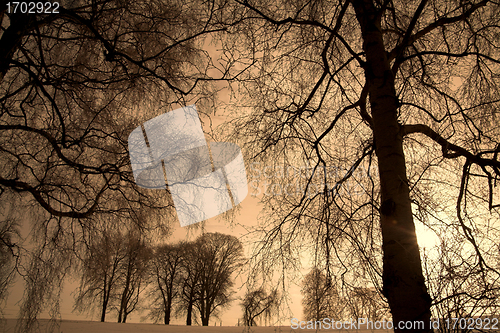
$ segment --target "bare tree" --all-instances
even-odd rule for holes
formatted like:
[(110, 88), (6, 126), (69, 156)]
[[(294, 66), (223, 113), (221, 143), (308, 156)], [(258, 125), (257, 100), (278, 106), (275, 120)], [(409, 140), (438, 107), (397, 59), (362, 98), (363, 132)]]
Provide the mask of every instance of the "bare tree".
[(235, 236), (218, 233), (205, 233), (199, 237), (196, 241), (200, 262), (201, 273), (199, 279), (199, 289), (195, 304), (200, 314), (202, 325), (205, 326), (209, 325), (210, 316), (220, 309), (226, 306), (231, 302), (231, 298), (233, 282), (233, 274), (237, 272), (242, 265), (243, 255), (243, 247), (241, 243)]
[(166, 326), (170, 324), (171, 315), (174, 308), (175, 302), (181, 295), (183, 283), (182, 275), (183, 249), (186, 245), (184, 242), (177, 244), (169, 244), (158, 246), (155, 250), (153, 255), (151, 268), (152, 280), (152, 309), (150, 315), (156, 322), (161, 318)]
[(500, 176), (498, 110), (498, 80), (500, 59), (498, 40), (498, 3), (493, 1), (385, 1), (359, 0), (331, 2), (325, 1), (250, 1), (235, 1), (248, 18), (232, 38), (222, 42), (226, 51), (245, 59), (257, 59), (259, 67), (240, 78), (241, 106), (249, 106), (248, 112), (235, 112), (234, 137), (246, 143), (255, 168), (268, 181), (264, 198), (268, 218), (260, 228), (265, 231), (255, 257), (260, 273), (281, 272), (296, 265), (298, 258), (308, 244), (323, 244), (324, 261), (346, 279), (357, 275), (372, 281), (388, 300), (394, 321), (419, 320), (429, 324), (432, 301), (425, 283), (414, 224), (431, 220), (443, 221), (443, 212), (452, 222), (473, 250), (474, 266), (489, 284), (497, 284), (498, 272), (485, 255), (478, 232), (484, 225), (481, 211), (490, 214), (489, 219), (498, 219), (499, 206), (495, 184)]
[[(58, 295), (65, 272), (70, 271), (74, 258), (66, 250), (73, 249), (81, 255), (85, 248), (80, 241), (87, 242), (96, 215), (104, 215), (115, 223), (139, 223), (142, 231), (168, 228), (164, 218), (136, 218), (142, 214), (170, 214), (171, 201), (164, 191), (148, 191), (135, 186), (129, 163), (127, 148), (127, 135), (144, 121), (177, 105), (195, 101), (209, 110), (214, 91), (208, 83), (210, 70), (221, 74), (216, 78), (224, 78), (226, 74), (223, 68), (216, 69), (208, 53), (201, 50), (206, 35), (226, 29), (218, 23), (220, 8), (211, 2), (149, 1), (128, 2), (112, 0), (95, 1), (77, 0), (59, 3), (58, 13), (32, 14), (4, 6), (0, 10), (0, 159), (2, 167), (0, 174), (0, 194), (3, 199), (14, 200), (15, 206), (31, 211), (33, 227), (38, 237), (29, 241), (39, 246), (31, 256), (28, 250), (22, 260), (52, 258), (54, 266), (46, 282), (58, 288), (28, 286), (21, 312), (26, 321), (20, 331), (29, 332), (44, 303), (49, 303), (57, 317)], [(34, 264), (26, 263), (22, 267), (33, 267), (33, 271), (23, 272), (27, 284), (36, 283), (42, 275), (36, 268), (48, 267), (42, 263)]]
[(191, 326), (196, 317), (195, 316), (195, 304), (199, 296), (201, 273), (202, 275), (202, 258), (199, 254), (199, 243), (195, 241), (196, 242), (188, 242), (183, 245), (182, 248), (181, 276), (182, 290), (177, 312), (186, 314), (186, 325)]
[(345, 304), (347, 304), (347, 313), (349, 314), (349, 318), (368, 318), (372, 321), (376, 321), (387, 320), (389, 318), (389, 310), (387, 304), (383, 299), (379, 292), (375, 288), (359, 287), (354, 287), (344, 298)]
[(343, 319), (343, 315), (344, 301), (339, 294), (337, 287), (331, 277), (327, 277), (319, 268), (315, 267), (304, 277), (302, 284), (302, 289), (301, 291), (303, 295), (302, 303), (304, 316), (306, 320), (321, 320), (324, 318), (334, 318), (338, 320)]
[(178, 307), (178, 312), (186, 313), (186, 325), (192, 325), (195, 310), (199, 315), (203, 326), (207, 326), (211, 315), (230, 303), (233, 283), (233, 275), (242, 265), (243, 248), (241, 242), (234, 236), (217, 233), (204, 233), (192, 242), (183, 243), (182, 250), (181, 275), (180, 279), (182, 288), (182, 292)]
[(80, 312), (87, 311), (91, 312), (95, 309), (100, 310), (100, 321), (104, 322), (111, 303), (120, 299), (119, 282), (122, 268), (127, 257), (127, 250), (123, 245), (124, 237), (119, 231), (106, 231), (101, 234), (98, 234), (90, 245), (85, 260), (84, 258), (83, 268), (80, 286), (76, 297), (75, 310)]
[(257, 320), (262, 319), (266, 322), (276, 314), (278, 309), (278, 302), (279, 298), (277, 294), (277, 289), (267, 293), (262, 287), (255, 290), (249, 291), (246, 293), (241, 304), (243, 311), (243, 321), (245, 326), (257, 326)]
[(121, 279), (118, 286), (123, 288), (120, 300), (118, 314), (118, 322), (125, 323), (129, 314), (136, 309), (139, 300), (139, 296), (145, 288), (148, 282), (148, 272), (150, 268), (151, 252), (150, 248), (143, 238), (137, 230), (133, 230), (128, 232), (124, 237), (124, 241), (122, 245), (125, 249), (126, 255), (121, 267)]

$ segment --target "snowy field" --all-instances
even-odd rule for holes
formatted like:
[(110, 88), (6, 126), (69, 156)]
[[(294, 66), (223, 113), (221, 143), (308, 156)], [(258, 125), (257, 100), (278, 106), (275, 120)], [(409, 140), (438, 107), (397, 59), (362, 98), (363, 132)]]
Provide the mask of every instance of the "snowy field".
[[(293, 329), (289, 326), (271, 327), (257, 327), (247, 328), (235, 326), (234, 327), (226, 326), (210, 326), (206, 327), (194, 326), (190, 327), (173, 325), (172, 326), (149, 324), (144, 324), (128, 323), (124, 324), (107, 322), (103, 323), (99, 322), (85, 321), (62, 321), (57, 332), (64, 333), (158, 333), (250, 333), (299, 333), (326, 332), (337, 333), (346, 332), (369, 333), (373, 332), (382, 333), (392, 332), (392, 330), (336, 330), (332, 329), (328, 330), (309, 330)], [(14, 319), (8, 319), (3, 321), (0, 327), (0, 332), (5, 333), (13, 333), (16, 322)], [(47, 332), (47, 320), (40, 320), (38, 332), (43, 333)]]

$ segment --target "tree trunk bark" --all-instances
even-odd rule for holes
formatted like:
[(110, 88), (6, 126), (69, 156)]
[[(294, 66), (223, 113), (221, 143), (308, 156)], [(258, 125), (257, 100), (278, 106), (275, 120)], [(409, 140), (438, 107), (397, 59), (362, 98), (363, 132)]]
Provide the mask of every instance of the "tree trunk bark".
[(209, 308), (208, 301), (208, 295), (204, 292), (203, 291), (201, 298), (200, 303), (201, 301), (201, 314), (202, 326), (208, 326), (209, 322), (209, 318), (208, 309)]
[[(363, 46), (366, 56), (365, 74), (368, 86), (373, 123), (375, 150), (378, 160), (381, 194), (380, 219), (383, 241), (383, 291), (391, 308), (395, 332), (400, 330), (399, 323), (413, 322), (412, 328), (403, 330), (407, 332), (430, 332), (430, 309), (431, 301), (425, 285), (411, 207), (403, 146), (403, 141), (397, 117), (398, 102), (395, 90), (394, 76), (387, 57), (382, 34), (377, 17), (377, 11), (371, 0), (354, 0), (353, 4), (362, 32)], [(426, 326), (416, 328), (420, 323)]]
[(189, 305), (188, 303), (187, 311), (187, 315), (186, 324), (187, 326), (191, 326), (192, 322), (192, 311), (193, 305), (191, 302)]
[(108, 298), (107, 285), (107, 281), (105, 277), (104, 282), (103, 295), (103, 299), (101, 317), (101, 322), (104, 322), (105, 320), (106, 311)]
[[(128, 304), (127, 295), (129, 293), (129, 289), (130, 281), (128, 275), (126, 281), (124, 291), (122, 292), (122, 296), (120, 301), (120, 305), (118, 319), (118, 323), (124, 323), (124, 317), (125, 319)], [(122, 317), (123, 314), (123, 319)]]
[(104, 301), (102, 307), (101, 317), (100, 321), (103, 322), (105, 322), (105, 318), (107, 305), (107, 301)]
[(167, 301), (165, 305), (165, 309), (164, 322), (165, 325), (169, 325), (170, 321), (171, 307), (172, 300), (170, 295), (166, 296), (168, 297)]

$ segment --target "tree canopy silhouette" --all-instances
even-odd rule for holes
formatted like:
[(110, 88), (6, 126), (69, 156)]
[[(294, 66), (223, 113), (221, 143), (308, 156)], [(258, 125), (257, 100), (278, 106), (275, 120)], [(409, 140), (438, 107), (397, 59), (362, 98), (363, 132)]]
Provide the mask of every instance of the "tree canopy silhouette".
[(247, 291), (242, 301), (241, 305), (243, 312), (243, 324), (246, 326), (257, 326), (257, 321), (264, 319), (265, 323), (273, 317), (278, 311), (279, 299), (276, 289), (268, 293), (264, 288), (261, 287), (254, 290)]
[(331, 277), (327, 277), (319, 268), (315, 267), (309, 273), (305, 275), (302, 284), (302, 288), (301, 292), (303, 296), (302, 302), (304, 317), (305, 320), (321, 320), (325, 318), (333, 318), (337, 320), (343, 320), (342, 316), (345, 304), (344, 300), (341, 299), (336, 285)]
[[(203, 48), (207, 34), (225, 29), (218, 22), (218, 9), (210, 2), (159, 1), (76, 0), (60, 2), (58, 13), (29, 14), (4, 5), (0, 10), (0, 164), (0, 196), (17, 207), (18, 220), (32, 223), (31, 245), (21, 260), (39, 262), (18, 266), (27, 284), (21, 316), (26, 319), (18, 330), (28, 332), (45, 302), (52, 304), (55, 316), (58, 311), (58, 287), (71, 268), (77, 252), (84, 253), (90, 234), (106, 225), (135, 224), (142, 231), (156, 228), (163, 232), (168, 229), (169, 217), (173, 217), (171, 201), (165, 191), (148, 191), (135, 186), (127, 150), (127, 136), (144, 121), (177, 105), (197, 104), (209, 112), (214, 93), (209, 80), (225, 78), (226, 72), (215, 67), (209, 55)], [(55, 286), (40, 288), (34, 284)], [(13, 241), (21, 246), (21, 239)]]
[[(268, 278), (297, 264), (305, 246), (315, 253), (315, 261), (324, 263), (352, 285), (370, 282), (389, 301), (394, 321), (421, 320), (428, 324), (433, 306), (457, 294), (472, 301), (498, 298), (497, 248), (499, 208), (497, 183), (500, 176), (498, 110), (500, 7), (497, 1), (422, 0), (409, 2), (388, 0), (308, 1), (221, 0), (184, 2), (172, 0), (160, 1), (77, 0), (61, 4), (58, 14), (25, 14), (1, 8), (0, 65), (0, 196), (31, 212), (21, 217), (31, 221), (35, 246), (30, 255), (30, 264), (17, 267), (28, 283), (20, 315), (27, 319), (18, 330), (29, 331), (44, 302), (56, 299), (61, 283), (77, 253), (88, 246), (88, 235), (107, 224), (133, 223), (143, 230), (170, 215), (170, 201), (164, 192), (147, 192), (134, 185), (127, 153), (126, 136), (152, 114), (169, 108), (173, 103), (204, 102), (210, 110), (215, 91), (209, 82), (227, 79), (236, 84), (239, 99), (233, 137), (246, 142), (253, 171), (265, 165), (263, 175), (273, 178), (263, 200), (268, 213), (254, 272)], [(450, 294), (443, 291), (430, 296), (425, 282), (414, 223), (432, 227), (442, 238), (457, 237), (446, 265), (451, 277), (460, 276), (463, 283)], [(207, 34), (219, 37), (222, 61), (216, 66), (203, 47)], [(198, 304), (204, 323), (220, 299)], [(8, 248), (15, 248), (16, 232), (11, 227), (2, 239)], [(464, 287), (472, 285), (481, 286), (474, 294)], [(52, 302), (55, 313), (59, 303)]]
[(499, 202), (496, 186), (500, 176), (500, 133), (498, 124), (500, 53), (498, 16), (500, 8), (496, 1), (384, 1), (374, 0), (330, 1), (279, 1), (235, 0), (246, 19), (231, 39), (222, 40), (225, 50), (246, 59), (256, 59), (257, 68), (240, 77), (238, 88), (242, 98), (234, 104), (241, 108), (235, 114), (233, 137), (247, 143), (255, 190), (263, 192), (267, 211), (263, 237), (254, 257), (258, 274), (267, 275), (296, 266), (304, 248), (310, 248), (316, 259), (351, 283), (374, 285), (388, 300), (394, 321), (421, 320), (427, 324), (431, 316), (431, 305), (441, 301), (430, 297), (425, 283), (414, 223), (429, 226), (443, 238), (457, 235), (469, 247), (458, 249), (457, 256), (468, 262), (469, 271), (464, 279), (481, 283), (481, 295), (465, 290), (459, 291), (473, 302), (477, 299), (494, 299), (498, 292), (498, 273), (494, 264), (498, 259), (493, 240), (498, 237)]

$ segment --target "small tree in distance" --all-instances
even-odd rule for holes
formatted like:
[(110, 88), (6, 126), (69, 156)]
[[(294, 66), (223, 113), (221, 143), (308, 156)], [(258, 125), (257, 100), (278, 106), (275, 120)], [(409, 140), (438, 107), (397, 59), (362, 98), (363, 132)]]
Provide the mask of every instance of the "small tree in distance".
[(144, 240), (137, 231), (129, 231), (125, 237), (123, 245), (125, 249), (125, 258), (121, 267), (121, 278), (118, 286), (123, 288), (121, 294), (120, 302), (118, 312), (118, 322), (125, 323), (129, 314), (136, 309), (139, 300), (139, 296), (147, 283), (147, 276), (150, 258), (151, 258), (151, 250)]
[(151, 266), (151, 280), (153, 287), (150, 295), (153, 297), (152, 309), (149, 316), (156, 321), (163, 319), (163, 324), (169, 325), (172, 312), (175, 300), (180, 297), (182, 290), (182, 281), (181, 276), (182, 272), (183, 248), (186, 243), (174, 244), (167, 244), (159, 246), (155, 249)]
[(263, 287), (261, 287), (255, 290), (249, 291), (248, 290), (241, 304), (244, 313), (243, 316), (243, 321), (245, 326), (257, 326), (256, 320), (263, 318), (265, 322), (269, 319), (277, 312), (279, 303), (278, 302), (278, 295), (277, 290), (274, 290), (268, 294)]
[(182, 258), (181, 267), (182, 271), (181, 276), (182, 282), (181, 287), (182, 291), (179, 306), (176, 313), (186, 313), (186, 325), (188, 326), (192, 325), (193, 319), (193, 313), (195, 310), (195, 302), (199, 293), (199, 282), (202, 269), (202, 258), (198, 255), (199, 251), (196, 242), (192, 242), (185, 244), (182, 250)]
[(96, 308), (100, 310), (100, 321), (104, 323), (109, 304), (118, 298), (118, 281), (120, 277), (120, 270), (123, 262), (126, 258), (127, 254), (122, 245), (123, 241), (123, 236), (118, 231), (106, 231), (96, 235), (93, 242), (89, 244), (87, 254), (83, 261), (81, 283), (76, 297), (75, 310), (79, 312), (92, 311)]
[(368, 318), (372, 321), (380, 321), (389, 317), (390, 317), (390, 312), (387, 304), (375, 288), (361, 287), (353, 287), (349, 293), (347, 299), (344, 304), (346, 304), (347, 310), (350, 318)]
[(306, 320), (320, 320), (324, 318), (341, 318), (342, 312), (341, 300), (335, 285), (330, 277), (326, 276), (318, 267), (314, 267), (304, 278), (302, 284), (303, 285), (302, 289), (303, 299), (302, 301), (304, 316)]
[(130, 230), (125, 234), (118, 230), (113, 229), (96, 232), (87, 248), (87, 252), (82, 264), (80, 286), (77, 292), (74, 309), (79, 312), (92, 312), (96, 310), (100, 311), (100, 321), (105, 322), (106, 314), (115, 309), (118, 314), (118, 322), (125, 323), (129, 314), (136, 309), (140, 295), (147, 284), (147, 271), (151, 254), (147, 243), (137, 230)]
[(239, 269), (242, 263), (243, 249), (241, 242), (234, 236), (217, 233), (205, 233), (192, 242), (184, 242), (174, 245), (168, 244), (159, 246), (155, 251), (152, 268), (153, 284), (151, 295), (154, 295), (152, 309), (149, 316), (157, 321), (162, 317), (165, 324), (170, 324), (171, 312), (175, 308), (175, 315), (186, 314), (186, 325), (190, 327), (196, 314), (200, 316), (202, 325), (207, 326), (211, 316), (217, 313), (222, 308), (228, 305), (232, 300), (233, 274)]
[(235, 236), (218, 233), (206, 233), (199, 237), (196, 242), (200, 250), (199, 255), (201, 258), (201, 268), (200, 281), (197, 300), (195, 304), (201, 316), (202, 325), (208, 327), (210, 316), (220, 309), (226, 306), (231, 302), (231, 289), (234, 283), (232, 279), (232, 274), (236, 272), (240, 267), (242, 263), (243, 253), (243, 247), (241, 243)]

